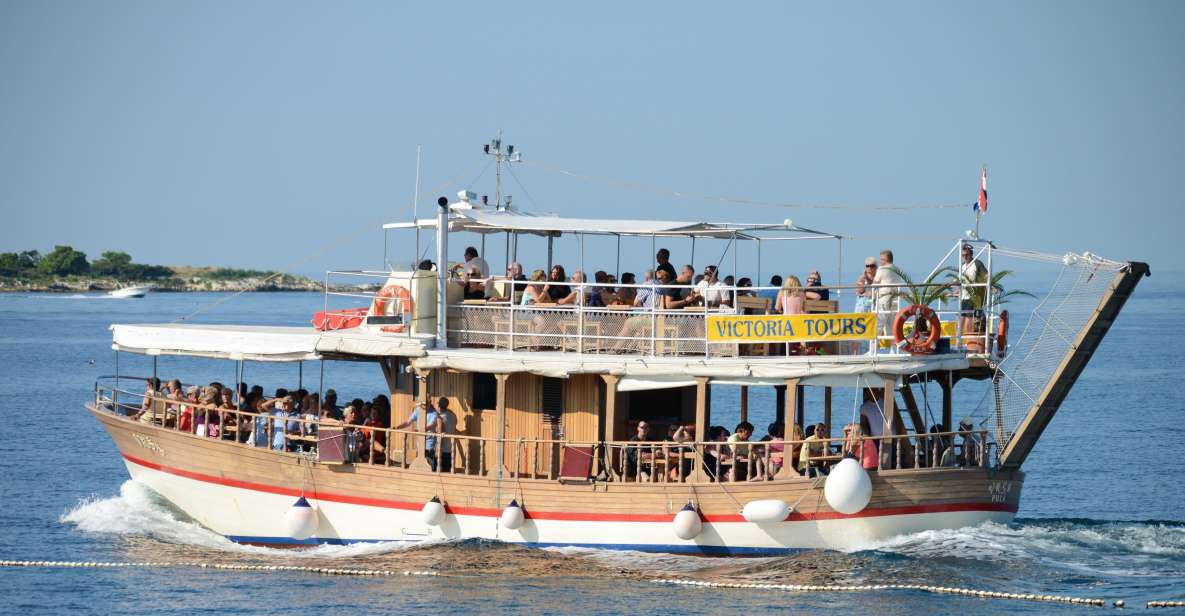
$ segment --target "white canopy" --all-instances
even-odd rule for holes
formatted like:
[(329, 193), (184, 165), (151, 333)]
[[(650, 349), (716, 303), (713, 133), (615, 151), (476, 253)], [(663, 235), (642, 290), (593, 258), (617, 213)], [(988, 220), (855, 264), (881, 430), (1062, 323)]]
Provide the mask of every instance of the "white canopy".
[(228, 325), (170, 324), (137, 324), (133, 325), (112, 325), (113, 339), (112, 347), (116, 350), (151, 355), (181, 355), (224, 359), (278, 362), (285, 362), (317, 359), (316, 344), (321, 334), (311, 327), (275, 327)]
[[(788, 233), (785, 239), (804, 238), (838, 238), (839, 236), (796, 226), (792, 224), (760, 225), (703, 222), (613, 219), (570, 218), (549, 214), (536, 214), (517, 210), (502, 211), (463, 204), (453, 204), (449, 224), (450, 232), (463, 231), (480, 233), (513, 232), (543, 235), (560, 235), (564, 233), (596, 234), (605, 235), (705, 237), (724, 239), (735, 237), (739, 239), (757, 239), (755, 233), (776, 231)], [(436, 219), (418, 219), (408, 223), (387, 223), (383, 229), (435, 229)]]

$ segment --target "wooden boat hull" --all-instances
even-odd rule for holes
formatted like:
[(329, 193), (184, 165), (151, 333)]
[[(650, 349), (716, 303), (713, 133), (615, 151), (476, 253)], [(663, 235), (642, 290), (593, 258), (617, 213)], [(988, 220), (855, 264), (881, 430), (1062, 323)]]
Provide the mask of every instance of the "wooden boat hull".
[[(802, 548), (857, 549), (897, 535), (928, 530), (963, 527), (987, 522), (1008, 523), (1016, 513), (1023, 481), (1023, 472), (973, 468), (873, 472), (873, 499), (865, 510), (850, 516), (829, 509), (820, 486), (805, 478), (759, 482), (723, 483), (580, 483), (443, 474), (367, 465), (329, 465), (298, 455), (264, 450), (141, 424), (89, 407), (114, 440), (133, 479), (153, 489), (199, 523), (237, 542), (274, 545), (394, 541), (401, 542), (480, 538), (542, 546), (567, 546), (708, 554), (777, 554)], [(311, 539), (298, 540), (288, 536), (283, 519), (295, 500), (302, 495), (318, 510), (319, 526)], [(795, 506), (785, 522), (748, 523), (739, 513), (745, 502), (778, 498)], [(690, 541), (676, 537), (671, 519), (690, 500), (698, 504), (704, 524), (701, 534)], [(498, 516), (513, 497), (524, 507), (528, 518), (518, 530), (501, 529)], [(422, 521), (422, 505), (435, 496), (444, 501), (449, 515), (440, 526), (431, 526)]]

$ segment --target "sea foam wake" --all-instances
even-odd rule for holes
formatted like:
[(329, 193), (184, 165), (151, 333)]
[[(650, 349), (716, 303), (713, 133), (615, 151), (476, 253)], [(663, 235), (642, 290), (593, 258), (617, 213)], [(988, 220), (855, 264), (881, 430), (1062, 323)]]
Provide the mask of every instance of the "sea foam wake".
[(123, 482), (118, 496), (86, 498), (60, 516), (59, 521), (70, 524), (87, 533), (147, 537), (164, 543), (260, 556), (277, 555), (288, 557), (311, 557), (320, 558), (353, 557), (386, 553), (407, 548), (406, 544), (394, 542), (360, 543), (345, 545), (321, 545), (303, 549), (276, 549), (235, 543), (190, 519), (150, 489), (132, 480)]
[[(1129, 577), (1175, 575), (1185, 572), (1185, 523), (1156, 521), (1140, 522), (1102, 521), (1079, 519), (1022, 519), (1010, 525), (989, 523), (967, 528), (925, 531), (896, 537), (860, 546), (848, 554), (882, 555), (914, 561), (977, 561), (987, 565), (1007, 563), (1046, 566), (1081, 574)], [(498, 542), (443, 542), (411, 548), (405, 543), (391, 542), (317, 546), (304, 549), (277, 549), (237, 544), (191, 520), (151, 490), (130, 479), (122, 485), (118, 497), (89, 497), (61, 515), (60, 521), (87, 533), (146, 538), (167, 544), (247, 556), (298, 558), (349, 558), (384, 555), (414, 549), (425, 557), (435, 549), (470, 551), (488, 549)], [(718, 560), (686, 556), (648, 554), (581, 548), (558, 548), (545, 551), (559, 557), (584, 558), (599, 565), (637, 571), (657, 570), (690, 573), (718, 566)], [(776, 559), (750, 559), (770, 563)]]

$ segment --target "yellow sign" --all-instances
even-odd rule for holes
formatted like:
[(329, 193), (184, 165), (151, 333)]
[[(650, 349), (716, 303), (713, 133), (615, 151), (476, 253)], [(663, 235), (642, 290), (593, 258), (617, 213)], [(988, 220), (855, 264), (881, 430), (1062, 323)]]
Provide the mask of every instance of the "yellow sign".
[(707, 321), (707, 337), (709, 341), (722, 342), (790, 342), (871, 340), (876, 338), (876, 316), (872, 313), (842, 313), (838, 314), (766, 315), (710, 315)]

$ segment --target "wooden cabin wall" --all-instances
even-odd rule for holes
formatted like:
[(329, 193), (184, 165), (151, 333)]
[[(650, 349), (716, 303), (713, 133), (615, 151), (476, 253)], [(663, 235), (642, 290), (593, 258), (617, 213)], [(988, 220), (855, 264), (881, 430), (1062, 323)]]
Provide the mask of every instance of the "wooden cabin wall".
[(580, 374), (569, 377), (564, 386), (564, 409), (561, 423), (565, 441), (594, 443), (598, 440), (598, 425), (600, 402), (600, 376), (591, 374)]

